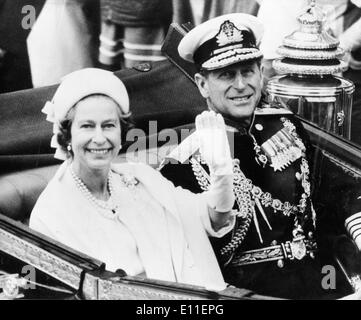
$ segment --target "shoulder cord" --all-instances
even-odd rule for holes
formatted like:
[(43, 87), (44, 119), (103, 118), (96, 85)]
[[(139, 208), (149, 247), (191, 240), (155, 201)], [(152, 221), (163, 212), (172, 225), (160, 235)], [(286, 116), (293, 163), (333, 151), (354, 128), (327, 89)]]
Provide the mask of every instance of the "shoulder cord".
[[(233, 233), (230, 242), (220, 250), (220, 254), (224, 257), (228, 255), (226, 266), (229, 263), (235, 251), (242, 243), (250, 227), (255, 210), (254, 202), (252, 201), (251, 196), (244, 183), (245, 175), (234, 174), (233, 182), (234, 186), (234, 192), (239, 210), (238, 209), (237, 216), (239, 221), (237, 229)], [(196, 178), (202, 190), (207, 191), (210, 185), (210, 179), (209, 175), (200, 163), (193, 156), (190, 160), (191, 165)], [(234, 168), (236, 168), (237, 159), (233, 160), (234, 164)]]

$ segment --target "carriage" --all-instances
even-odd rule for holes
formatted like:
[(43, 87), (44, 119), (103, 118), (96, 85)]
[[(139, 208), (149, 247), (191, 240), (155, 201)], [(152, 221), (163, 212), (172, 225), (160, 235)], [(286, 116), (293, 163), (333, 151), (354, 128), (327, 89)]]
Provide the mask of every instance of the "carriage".
[[(56, 85), (0, 95), (0, 191), (0, 290), (2, 297), (36, 299), (42, 298), (67, 299), (212, 299), (264, 299), (269, 298), (242, 288), (229, 287), (221, 292), (214, 292), (202, 287), (129, 276), (124, 271), (108, 272), (104, 263), (65, 246), (28, 228), (29, 215), (38, 197), (59, 166), (59, 162), (53, 158), (53, 150), (48, 146), (53, 131), (41, 112), (42, 106), (54, 95)], [(128, 89), (135, 126), (142, 132), (142, 136), (130, 137), (116, 161), (144, 161), (156, 168), (177, 141), (159, 141), (155, 138), (159, 133), (191, 123), (199, 112), (206, 109), (206, 104), (192, 80), (195, 70), (193, 66), (179, 58), (176, 49), (179, 42), (186, 29), (173, 24), (163, 47), (167, 60), (159, 62), (141, 64), (134, 68), (121, 70), (115, 73), (124, 83)], [(332, 249), (340, 267), (350, 284), (350, 292), (358, 279), (359, 265), (357, 261), (361, 261), (357, 251), (347, 236), (343, 223), (338, 223), (346, 208), (344, 195), (352, 190), (361, 194), (361, 146), (351, 140), (341, 131), (335, 131), (333, 126), (324, 126), (316, 121), (306, 111), (297, 115), (308, 133), (315, 149), (313, 165), (313, 178), (316, 183), (315, 194), (318, 210), (322, 211), (322, 216), (330, 220), (330, 233), (335, 236)], [(346, 123), (348, 132), (350, 126), (354, 125), (350, 116), (350, 121)]]

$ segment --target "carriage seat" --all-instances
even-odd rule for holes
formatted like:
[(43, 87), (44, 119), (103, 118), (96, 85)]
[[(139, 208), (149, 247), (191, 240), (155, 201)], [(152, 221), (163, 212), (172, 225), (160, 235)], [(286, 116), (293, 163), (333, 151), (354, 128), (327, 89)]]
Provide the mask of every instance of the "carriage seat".
[(54, 165), (33, 169), (7, 174), (0, 177), (0, 188), (1, 192), (0, 199), (0, 213), (13, 219), (27, 224), (32, 210), (39, 196), (44, 189), (51, 178), (55, 173), (59, 165)]

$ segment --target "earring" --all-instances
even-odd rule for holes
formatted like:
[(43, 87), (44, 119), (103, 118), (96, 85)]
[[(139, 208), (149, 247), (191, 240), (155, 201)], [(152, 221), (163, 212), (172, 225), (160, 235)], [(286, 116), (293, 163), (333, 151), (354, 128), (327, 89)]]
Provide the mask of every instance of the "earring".
[(69, 153), (72, 149), (71, 144), (68, 144), (67, 149)]

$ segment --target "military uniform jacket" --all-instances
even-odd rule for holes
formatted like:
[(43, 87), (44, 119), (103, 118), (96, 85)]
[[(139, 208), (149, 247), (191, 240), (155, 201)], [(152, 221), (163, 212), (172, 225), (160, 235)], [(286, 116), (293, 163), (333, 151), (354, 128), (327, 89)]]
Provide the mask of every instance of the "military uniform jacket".
[[(311, 185), (309, 171), (311, 165), (311, 148), (302, 126), (290, 111), (262, 106), (256, 109), (250, 128), (240, 128), (236, 130), (231, 126), (227, 131), (233, 156), (244, 176), (254, 210), (248, 217), (249, 225), (247, 229), (247, 217), (239, 213), (246, 202), (239, 202), (234, 206), (239, 215), (234, 232), (220, 240), (211, 239), (216, 254), (223, 269), (225, 280), (234, 285), (257, 291), (259, 293), (289, 298), (306, 298), (323, 296), (324, 292), (320, 286), (322, 275), (318, 261), (314, 257), (316, 249), (315, 232), (316, 215), (311, 200)], [(202, 191), (202, 176), (196, 169), (197, 153), (188, 158), (184, 153), (175, 162), (171, 155), (176, 154), (174, 150), (161, 166), (161, 173), (175, 184), (197, 193)], [(301, 238), (303, 245), (293, 247), (289, 259), (277, 260), (277, 250), (262, 250), (277, 244), (281, 250), (287, 249), (287, 245)], [(207, 173), (207, 167), (200, 159), (201, 166)], [(227, 251), (234, 242), (236, 249)], [(244, 226), (245, 232), (236, 232)], [(298, 150), (302, 150), (301, 157)], [(260, 248), (260, 251), (251, 252)], [(289, 138), (289, 134), (294, 138)]]

